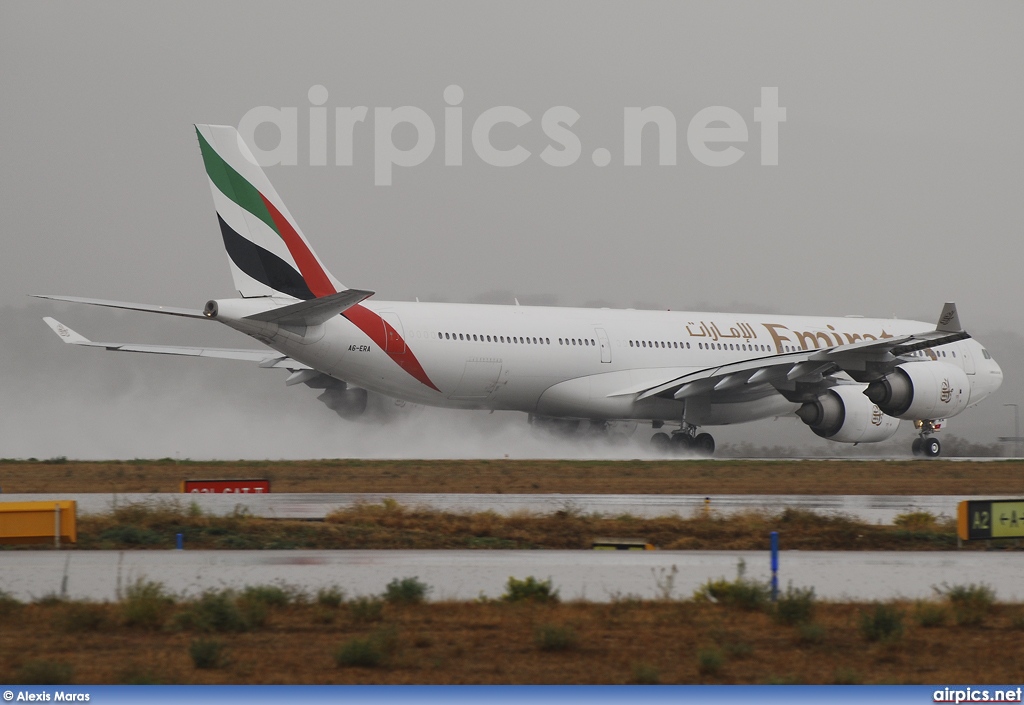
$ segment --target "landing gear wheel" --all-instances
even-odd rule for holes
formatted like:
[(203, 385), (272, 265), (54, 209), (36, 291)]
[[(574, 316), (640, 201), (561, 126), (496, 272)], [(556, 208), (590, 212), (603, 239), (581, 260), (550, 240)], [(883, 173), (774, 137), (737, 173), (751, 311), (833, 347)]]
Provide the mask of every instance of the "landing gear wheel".
[(685, 455), (689, 453), (693, 447), (693, 437), (685, 433), (677, 433), (672, 436), (671, 441), (672, 447), (677, 455)]
[(913, 440), (912, 445), (912, 454), (915, 456), (921, 456), (923, 453), (923, 438), (918, 437)]
[(712, 436), (707, 433), (699, 433), (693, 440), (692, 446), (698, 456), (703, 457), (710, 457), (714, 454), (715, 448), (715, 442)]
[(923, 439), (922, 447), (923, 453), (926, 457), (939, 457), (941, 450), (941, 446), (937, 438), (929, 438)]
[(668, 452), (671, 447), (671, 441), (667, 433), (660, 432), (654, 434), (651, 438), (651, 445), (654, 450), (660, 452)]

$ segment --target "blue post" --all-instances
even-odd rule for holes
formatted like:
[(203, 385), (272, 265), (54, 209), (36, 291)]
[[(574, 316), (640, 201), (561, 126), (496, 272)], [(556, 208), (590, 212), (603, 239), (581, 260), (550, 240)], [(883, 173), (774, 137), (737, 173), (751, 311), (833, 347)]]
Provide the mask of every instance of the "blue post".
[(777, 600), (778, 592), (778, 547), (779, 543), (777, 530), (770, 533), (771, 559), (771, 598), (773, 602)]
[(183, 533), (176, 533), (176, 550), (183, 550)]

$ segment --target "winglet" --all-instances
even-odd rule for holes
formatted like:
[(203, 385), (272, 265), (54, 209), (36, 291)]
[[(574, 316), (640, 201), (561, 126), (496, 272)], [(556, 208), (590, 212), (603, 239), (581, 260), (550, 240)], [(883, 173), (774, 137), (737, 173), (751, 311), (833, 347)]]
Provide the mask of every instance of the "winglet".
[(58, 321), (50, 317), (44, 317), (43, 320), (57, 335), (61, 337), (64, 342), (70, 344), (87, 344), (91, 342), (88, 339), (74, 331)]
[(944, 306), (938, 320), (936, 330), (940, 332), (953, 333), (962, 332), (963, 330), (961, 326), (955, 303), (947, 302)]

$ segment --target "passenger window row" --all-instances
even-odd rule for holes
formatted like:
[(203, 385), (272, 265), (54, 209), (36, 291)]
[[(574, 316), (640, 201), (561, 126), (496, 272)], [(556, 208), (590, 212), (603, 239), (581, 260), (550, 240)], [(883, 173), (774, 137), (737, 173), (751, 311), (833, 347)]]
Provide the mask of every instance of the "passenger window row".
[(750, 352), (754, 351), (761, 352), (766, 352), (770, 351), (769, 346), (764, 344), (736, 343), (698, 343), (698, 349), (711, 350), (733, 350)]
[(630, 340), (629, 343), (630, 347), (673, 349), (689, 349), (691, 344), (675, 341), (638, 341)]
[(550, 338), (525, 336), (505, 336), (474, 334), (452, 333), (443, 333), (439, 332), (438, 337), (445, 340), (454, 340), (474, 342), (488, 342), (516, 344), (530, 344), (551, 345)]

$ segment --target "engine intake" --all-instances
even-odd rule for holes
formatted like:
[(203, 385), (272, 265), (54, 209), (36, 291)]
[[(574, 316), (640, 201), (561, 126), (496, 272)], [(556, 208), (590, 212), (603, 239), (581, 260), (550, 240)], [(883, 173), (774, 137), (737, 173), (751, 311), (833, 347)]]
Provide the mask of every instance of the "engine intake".
[(947, 363), (931, 361), (900, 365), (896, 370), (880, 380), (870, 383), (864, 392), (869, 400), (878, 405), (884, 413), (901, 419), (945, 419), (962, 412), (968, 406), (970, 394), (970, 383), (964, 371), (958, 367)]
[(796, 413), (811, 429), (817, 436), (838, 442), (851, 443), (884, 441), (894, 435), (899, 425), (899, 420), (884, 413), (864, 395), (864, 387), (860, 385), (842, 385), (830, 389), (816, 399), (801, 406)]

